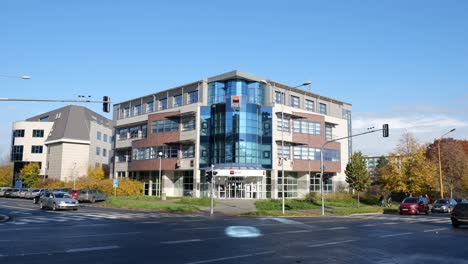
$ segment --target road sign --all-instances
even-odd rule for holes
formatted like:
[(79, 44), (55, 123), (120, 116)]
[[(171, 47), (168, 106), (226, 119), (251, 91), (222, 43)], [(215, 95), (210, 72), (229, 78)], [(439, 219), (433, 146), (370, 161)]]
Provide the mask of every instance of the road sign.
[(115, 178), (113, 181), (113, 187), (116, 188), (118, 187), (118, 178)]

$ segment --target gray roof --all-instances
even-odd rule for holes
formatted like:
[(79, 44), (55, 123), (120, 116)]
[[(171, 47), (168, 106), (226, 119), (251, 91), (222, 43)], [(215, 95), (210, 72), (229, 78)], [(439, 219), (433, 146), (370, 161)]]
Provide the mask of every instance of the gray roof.
[(83, 106), (73, 105), (69, 105), (64, 107), (47, 112), (27, 119), (25, 121), (40, 121), (41, 119), (48, 118), (48, 122), (54, 122), (51, 133), (48, 136), (46, 142), (51, 141), (59, 140), (64, 138), (68, 139), (90, 141), (90, 122), (92, 121), (102, 125), (111, 129), (112, 128), (111, 121), (103, 116), (96, 113)]

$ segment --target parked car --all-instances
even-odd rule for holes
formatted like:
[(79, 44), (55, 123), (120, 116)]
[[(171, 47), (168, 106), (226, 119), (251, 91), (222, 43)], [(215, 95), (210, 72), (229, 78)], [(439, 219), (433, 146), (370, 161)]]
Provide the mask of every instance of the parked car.
[(399, 213), (400, 215), (405, 214), (418, 214), (422, 213), (429, 214), (429, 207), (428, 200), (424, 197), (408, 197), (403, 200), (399, 207)]
[(69, 193), (65, 192), (46, 191), (40, 198), (39, 202), (39, 206), (41, 209), (50, 208), (55, 211), (55, 210), (62, 209), (70, 209), (77, 210), (79, 206), (79, 202), (71, 197)]
[(28, 188), (23, 188), (25, 189), (21, 189), (21, 191), (19, 191), (18, 197), (21, 198), (25, 198), (25, 197), (29, 190)]
[(39, 203), (40, 197), (44, 195), (47, 190), (48, 192), (48, 189), (41, 189), (33, 198), (33, 203), (35, 204)]
[(19, 194), (21, 190), (22, 189), (15, 188), (11, 190), (9, 197), (12, 198), (19, 198)]
[(66, 192), (70, 194), (71, 192), (71, 188), (55, 188), (57, 189), (53, 189), (53, 191), (62, 192)]
[(454, 208), (451, 213), (451, 218), (452, 224), (454, 227), (458, 227), (463, 224), (464, 225), (468, 225), (468, 203), (458, 203)]
[(454, 198), (454, 200), (458, 203), (468, 203), (468, 199), (467, 201), (465, 198)]
[(454, 199), (446, 198), (448, 199), (439, 199), (435, 201), (432, 207), (431, 212), (436, 213), (434, 212), (439, 212), (450, 213), (453, 209), (457, 203)]
[(28, 189), (30, 190), (26, 193), (24, 198), (28, 199), (32, 199), (39, 193), (41, 189)]
[(78, 199), (78, 194), (80, 190), (72, 190), (70, 193), (70, 194), (74, 199)]
[(8, 187), (0, 187), (0, 197), (4, 197), (5, 195), (5, 191), (10, 190), (12, 189)]
[(107, 195), (98, 190), (90, 189), (83, 189), (78, 192), (78, 201), (82, 202), (83, 201), (91, 202), (93, 203), (97, 201), (104, 201), (107, 199)]
[(13, 190), (13, 188), (8, 188), (4, 190), (3, 197), (8, 198), (12, 197), (11, 196), (11, 194)]

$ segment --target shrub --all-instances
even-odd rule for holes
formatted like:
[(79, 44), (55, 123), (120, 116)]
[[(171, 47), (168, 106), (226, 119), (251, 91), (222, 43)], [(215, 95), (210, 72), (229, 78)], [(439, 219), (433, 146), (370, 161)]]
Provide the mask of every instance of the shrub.
[[(141, 195), (143, 192), (143, 184), (140, 182), (136, 181), (126, 178), (120, 178), (116, 192), (118, 197), (119, 196), (132, 196)], [(109, 195), (114, 195), (113, 180), (114, 179), (106, 179), (108, 180), (103, 180), (99, 182), (99, 186), (97, 188), (101, 190), (103, 192)]]
[(66, 183), (62, 181), (54, 179), (47, 179), (45, 180), (39, 184), (39, 188), (46, 188), (50, 189), (63, 188), (66, 186)]

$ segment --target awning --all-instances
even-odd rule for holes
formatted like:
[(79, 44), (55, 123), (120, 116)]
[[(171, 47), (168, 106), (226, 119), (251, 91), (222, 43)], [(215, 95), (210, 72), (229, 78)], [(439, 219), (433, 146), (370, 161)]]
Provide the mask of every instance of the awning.
[[(292, 141), (284, 140), (285, 144), (288, 144), (294, 146), (305, 145), (307, 144)], [(283, 141), (280, 139), (275, 141), (278, 143), (280, 143)]]
[(167, 145), (172, 144), (194, 144), (195, 142), (195, 140), (193, 139), (188, 139), (184, 140), (180, 140), (168, 142), (164, 143)]
[[(288, 117), (292, 119), (301, 119), (305, 118), (305, 117), (295, 113), (287, 113), (285, 112), (283, 113), (285, 117)], [(280, 112), (276, 112), (277, 116), (281, 116), (281, 112), (282, 114), (281, 110)]]
[(178, 118), (182, 117), (195, 116), (196, 114), (196, 112), (195, 111), (191, 111), (189, 112), (179, 112), (172, 115), (167, 116), (165, 117), (169, 119), (172, 118)]

